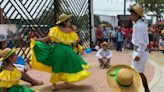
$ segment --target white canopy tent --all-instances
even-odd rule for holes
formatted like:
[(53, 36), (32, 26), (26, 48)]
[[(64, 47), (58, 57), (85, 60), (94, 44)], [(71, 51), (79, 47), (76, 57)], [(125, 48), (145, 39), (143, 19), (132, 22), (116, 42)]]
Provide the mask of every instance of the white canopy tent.
[(7, 35), (11, 35), (15, 33), (17, 33), (17, 28), (15, 24), (0, 24), (0, 41), (2, 41), (7, 39)]

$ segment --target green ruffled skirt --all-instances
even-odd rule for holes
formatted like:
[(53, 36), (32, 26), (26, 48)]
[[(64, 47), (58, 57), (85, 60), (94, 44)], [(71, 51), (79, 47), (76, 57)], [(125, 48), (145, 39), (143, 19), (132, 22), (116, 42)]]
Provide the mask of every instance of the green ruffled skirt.
[(36, 60), (37, 58), (37, 62), (41, 63), (47, 66), (52, 67), (52, 72), (57, 73), (76, 73), (83, 70), (84, 68), (83, 66), (87, 65), (87, 64), (80, 56), (75, 53), (71, 46), (63, 44), (55, 43), (55, 44), (50, 46), (44, 43), (40, 42), (36, 42), (34, 48), (33, 48), (35, 55)]
[(44, 71), (52, 73), (51, 74), (50, 82), (54, 84), (55, 84), (60, 81), (71, 82), (76, 82), (82, 80), (86, 78), (91, 74), (86, 70), (89, 66), (80, 56), (76, 54), (71, 46), (63, 44), (55, 43), (56, 44), (49, 46), (51, 45), (44, 44), (46, 43), (32, 41), (31, 44), (31, 53), (32, 67), (39, 70)]

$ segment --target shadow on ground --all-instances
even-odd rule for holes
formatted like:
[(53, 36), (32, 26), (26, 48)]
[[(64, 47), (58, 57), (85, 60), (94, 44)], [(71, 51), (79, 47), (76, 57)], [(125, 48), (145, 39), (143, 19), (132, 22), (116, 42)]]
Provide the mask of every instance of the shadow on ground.
[[(57, 86), (58, 90), (54, 91), (56, 92), (94, 92), (94, 88), (93, 90), (92, 86), (88, 85), (72, 85), (74, 84), (68, 85), (62, 84), (58, 84)], [(40, 89), (39, 92), (53, 92), (55, 92), (50, 89), (53, 87), (52, 86), (48, 85), (50, 86), (46, 86)]]

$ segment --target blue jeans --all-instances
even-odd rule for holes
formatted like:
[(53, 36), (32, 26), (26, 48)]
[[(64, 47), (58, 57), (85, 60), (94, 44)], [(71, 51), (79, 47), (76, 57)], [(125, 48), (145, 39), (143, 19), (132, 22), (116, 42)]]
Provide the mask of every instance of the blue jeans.
[(122, 51), (123, 41), (118, 41), (117, 44), (117, 51)]
[(104, 42), (108, 42), (108, 38), (104, 38), (103, 40)]

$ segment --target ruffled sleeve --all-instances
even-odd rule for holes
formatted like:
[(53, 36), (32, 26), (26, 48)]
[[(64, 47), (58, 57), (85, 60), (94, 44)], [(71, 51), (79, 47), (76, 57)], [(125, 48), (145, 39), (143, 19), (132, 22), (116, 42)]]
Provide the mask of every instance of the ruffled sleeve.
[(15, 68), (13, 71), (4, 70), (0, 72), (0, 87), (10, 88), (11, 87), (14, 85), (18, 84), (21, 77), (21, 75), (20, 71)]
[(78, 46), (73, 48), (76, 53), (81, 52), (85, 49), (79, 44), (78, 45)]
[(49, 29), (51, 30), (50, 31), (48, 35), (52, 41), (59, 43), (70, 44), (74, 43), (79, 39), (77, 33), (72, 31), (71, 33), (66, 33), (61, 31), (61, 29), (60, 31), (58, 27), (53, 27)]

